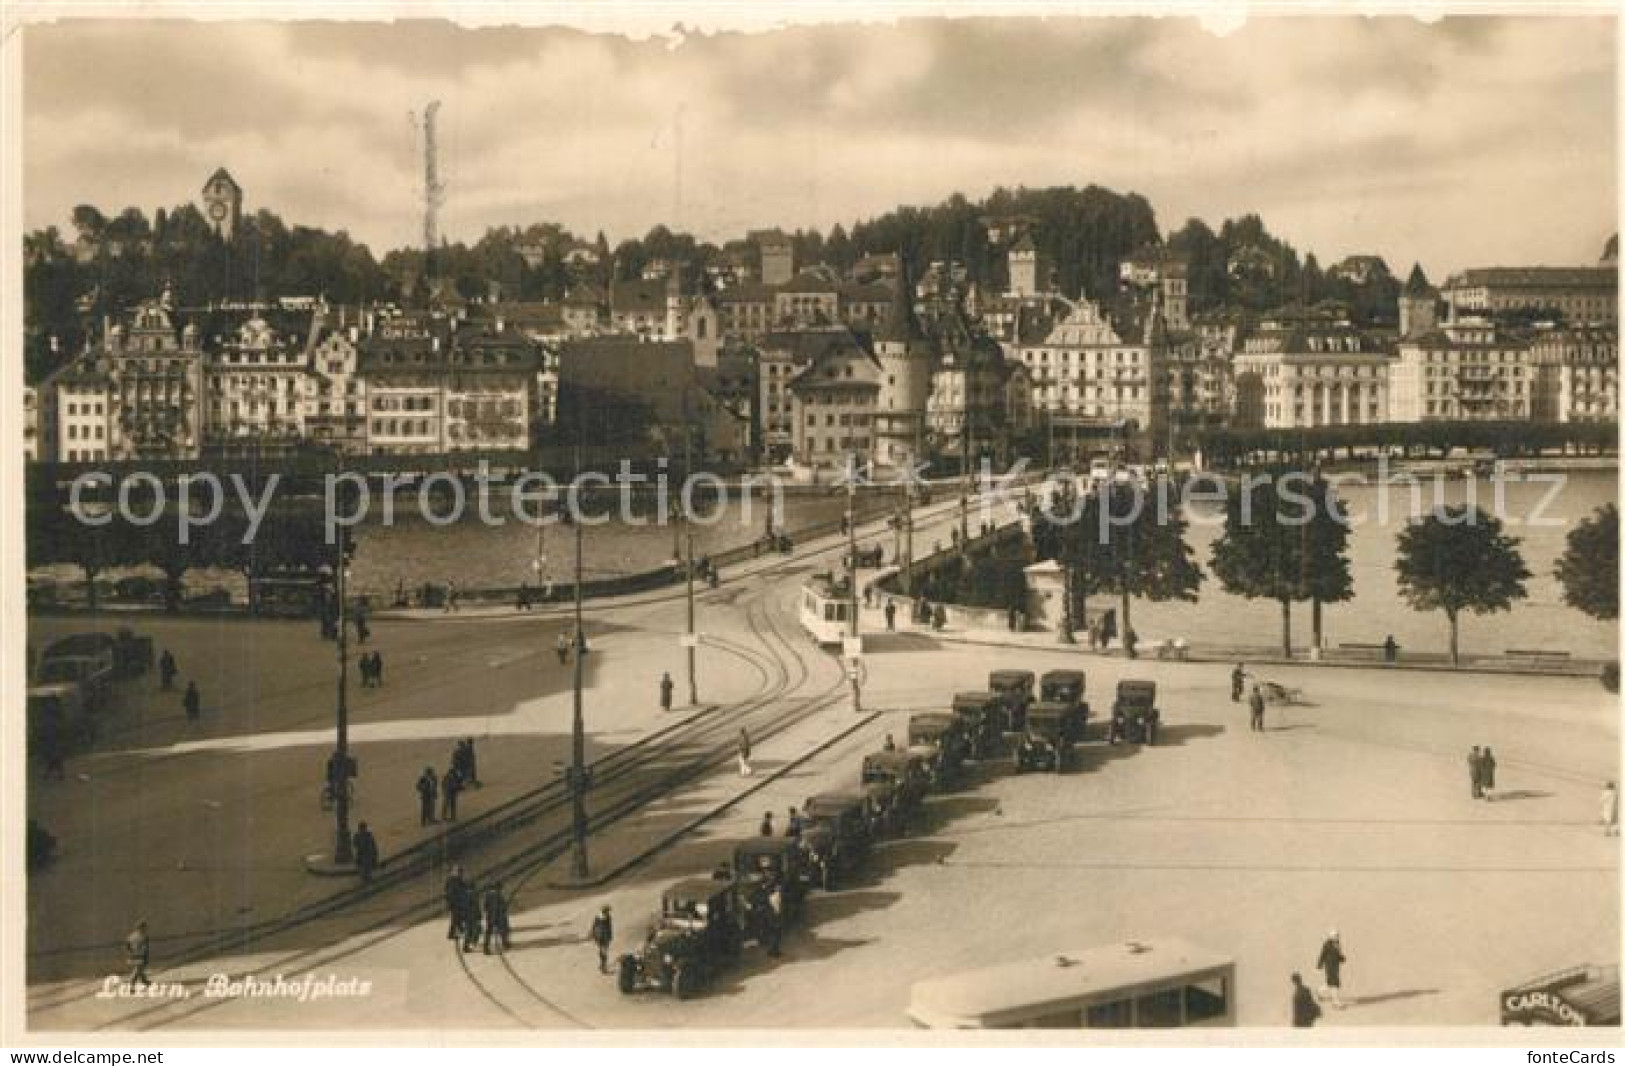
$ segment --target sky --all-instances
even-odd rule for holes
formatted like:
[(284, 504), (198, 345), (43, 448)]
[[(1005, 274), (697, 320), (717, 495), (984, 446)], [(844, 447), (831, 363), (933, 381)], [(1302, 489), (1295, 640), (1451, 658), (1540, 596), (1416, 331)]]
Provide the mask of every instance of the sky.
[(1471, 266), (1592, 263), (1617, 225), (1614, 19), (1605, 18), (1256, 17), (1221, 37), (1191, 18), (1073, 17), (931, 18), (634, 37), (562, 27), (461, 28), (448, 22), (66, 21), (24, 29), (24, 225), (67, 225), (74, 204), (153, 209), (194, 200), (211, 172), (224, 165), (244, 188), (247, 209), (269, 208), (288, 221), (346, 230), (378, 253), (421, 239), (422, 155), (412, 116), (438, 98), (443, 233), (470, 242), (489, 226), (558, 220), (589, 240), (601, 228), (613, 244), (661, 222), (718, 242), (757, 227), (827, 227), (961, 192), (975, 200), (998, 186), (1099, 185), (1148, 197), (1165, 234), (1194, 216), (1210, 222), (1258, 212), (1274, 233), (1329, 265), (1347, 254), (1382, 254), (1398, 273), (1419, 260), (1433, 277)]

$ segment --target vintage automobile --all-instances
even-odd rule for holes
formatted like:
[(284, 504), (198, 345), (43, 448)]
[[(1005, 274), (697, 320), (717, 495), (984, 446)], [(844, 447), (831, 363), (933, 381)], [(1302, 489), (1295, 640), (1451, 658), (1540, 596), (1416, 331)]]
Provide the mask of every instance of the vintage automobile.
[(951, 787), (957, 780), (962, 770), (967, 746), (961, 720), (951, 713), (929, 712), (913, 715), (910, 719), (908, 729), (909, 750), (922, 756), (931, 788), (936, 789)]
[(953, 713), (963, 724), (968, 744), (968, 757), (979, 760), (990, 757), (1001, 750), (1005, 723), (1002, 698), (991, 692), (960, 692), (955, 695), (951, 706)]
[(1109, 742), (1115, 744), (1121, 741), (1151, 745), (1155, 743), (1160, 721), (1160, 713), (1156, 707), (1156, 682), (1148, 680), (1124, 679), (1118, 682), (1116, 699), (1114, 703)]
[(1016, 771), (1035, 770), (1063, 771), (1072, 757), (1075, 744), (1082, 738), (1083, 714), (1080, 708), (1070, 703), (1045, 701), (1036, 704), (1029, 710), (1025, 729), (1017, 745), (1015, 756)]
[(808, 864), (819, 887), (827, 891), (834, 887), (837, 877), (843, 877), (856, 869), (867, 852), (870, 840), (869, 801), (864, 794), (857, 792), (832, 792), (819, 794), (807, 799), (802, 811), (804, 820), (801, 837)]
[(740, 841), (733, 849), (733, 880), (738, 892), (738, 903), (744, 910), (747, 928), (751, 928), (752, 916), (759, 914), (775, 884), (782, 890), (785, 922), (792, 925), (798, 919), (809, 881), (814, 877), (801, 844), (793, 838), (759, 836)]
[(994, 670), (989, 675), (989, 690), (1001, 698), (1005, 714), (1003, 731), (1017, 733), (1023, 730), (1026, 711), (1034, 700), (1037, 681), (1035, 672), (1027, 670)]
[(1040, 680), (1039, 699), (1045, 702), (1067, 703), (1081, 708), (1085, 721), (1089, 716), (1089, 707), (1085, 699), (1086, 687), (1086, 676), (1084, 671), (1064, 669), (1045, 672)]
[(884, 816), (886, 827), (892, 831), (900, 831), (918, 807), (928, 787), (927, 773), (923, 758), (918, 753), (906, 751), (881, 751), (865, 756), (862, 766), (862, 781), (865, 786), (880, 785), (889, 787)]
[(742, 933), (736, 888), (732, 882), (695, 878), (674, 883), (663, 892), (661, 911), (640, 950), (620, 957), (617, 976), (619, 990), (625, 995), (647, 989), (657, 989), (684, 1000), (691, 997), (740, 952)]

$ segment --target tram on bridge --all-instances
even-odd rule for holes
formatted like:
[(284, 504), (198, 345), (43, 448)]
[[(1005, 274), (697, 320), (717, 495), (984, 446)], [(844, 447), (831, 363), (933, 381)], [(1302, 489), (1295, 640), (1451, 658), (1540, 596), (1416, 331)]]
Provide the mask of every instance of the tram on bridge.
[(820, 574), (811, 578), (803, 585), (798, 613), (800, 625), (819, 646), (841, 646), (850, 629), (853, 609), (850, 577), (836, 579), (832, 574)]

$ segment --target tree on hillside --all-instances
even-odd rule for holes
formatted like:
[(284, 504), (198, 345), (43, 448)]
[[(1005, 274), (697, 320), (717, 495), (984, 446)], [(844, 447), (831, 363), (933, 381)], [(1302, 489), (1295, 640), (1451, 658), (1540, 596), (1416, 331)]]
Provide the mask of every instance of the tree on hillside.
[(1620, 546), (1617, 505), (1608, 502), (1568, 532), (1566, 550), (1557, 562), (1554, 572), (1562, 586), (1564, 602), (1594, 619), (1613, 620), (1618, 618), (1619, 597), (1618, 586), (1618, 559)]
[(1452, 664), (1459, 664), (1459, 616), (1464, 611), (1480, 614), (1509, 610), (1513, 602), (1528, 596), (1524, 582), (1530, 575), (1519, 551), (1517, 539), (1504, 535), (1500, 520), (1473, 505), (1443, 506), (1399, 533), (1395, 566), (1402, 594), (1417, 611), (1443, 610), (1450, 625), (1450, 655)]

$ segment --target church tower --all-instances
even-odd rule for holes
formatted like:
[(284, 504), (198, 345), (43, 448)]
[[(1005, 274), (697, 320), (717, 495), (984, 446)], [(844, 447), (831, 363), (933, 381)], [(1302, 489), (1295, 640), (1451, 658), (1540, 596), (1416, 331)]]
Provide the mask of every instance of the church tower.
[(231, 242), (241, 219), (242, 189), (222, 166), (213, 174), (203, 187), (202, 194), (205, 216), (216, 234), (224, 241)]
[(1417, 262), (1413, 269), (1398, 299), (1400, 337), (1411, 338), (1432, 330), (1437, 326), (1439, 297)]
[(874, 352), (882, 370), (875, 419), (876, 457), (879, 465), (894, 468), (910, 466), (924, 451), (926, 411), (930, 393), (933, 367), (932, 346), (920, 328), (913, 309), (913, 284), (906, 261), (901, 262), (888, 314), (874, 335)]

